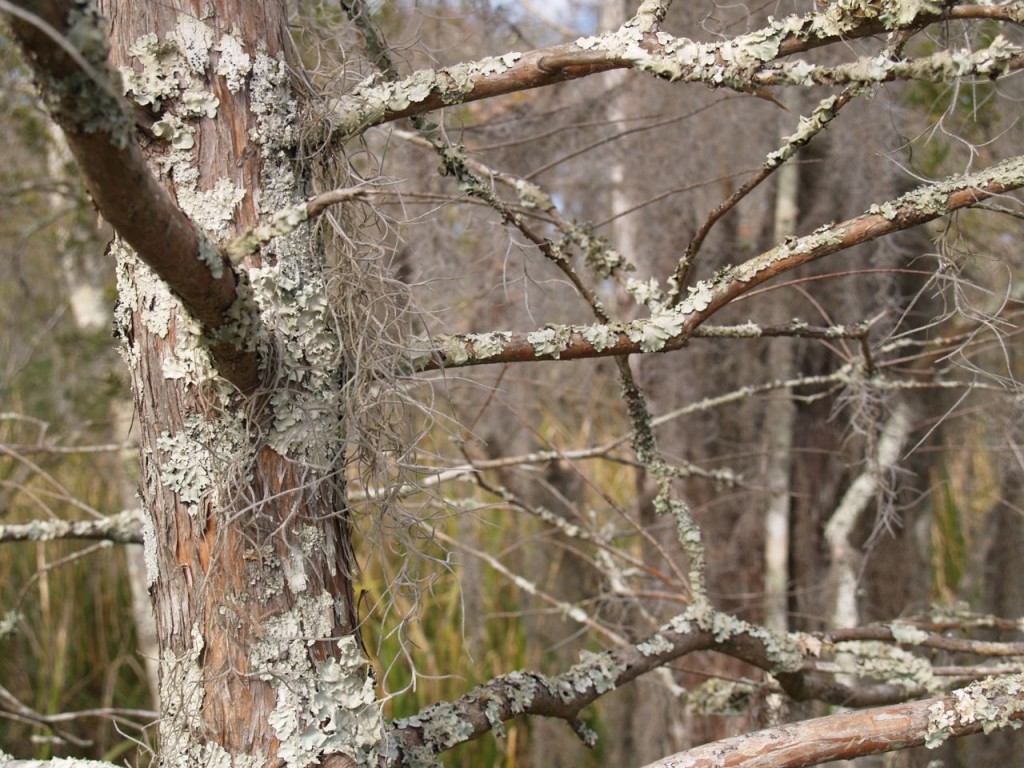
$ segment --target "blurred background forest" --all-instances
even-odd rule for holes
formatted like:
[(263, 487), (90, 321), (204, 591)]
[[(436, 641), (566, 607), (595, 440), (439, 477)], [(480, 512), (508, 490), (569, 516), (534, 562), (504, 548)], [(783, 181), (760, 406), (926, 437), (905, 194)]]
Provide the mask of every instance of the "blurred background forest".
[[(667, 455), (683, 467), (684, 493), (705, 533), (710, 593), (717, 608), (778, 629), (821, 631), (905, 617), (967, 627), (974, 638), (999, 628), (985, 616), (1024, 616), (1024, 584), (1015, 571), (1024, 552), (1021, 356), (1021, 213), (974, 210), (825, 260), (773, 284), (722, 312), (716, 322), (847, 327), (833, 338), (698, 338), (678, 352), (632, 359)], [(416, 376), (406, 386), (426, 406), (409, 420), (420, 441), (411, 473), (421, 480), (400, 502), (424, 524), (415, 536), (389, 537), (374, 527), (374, 487), (353, 472), (352, 485), (365, 535), (361, 608), (389, 715), (398, 718), (513, 668), (558, 672), (582, 652), (642, 636), (687, 603), (677, 529), (653, 510), (654, 487), (628, 452), (628, 426), (611, 360), (464, 369)], [(0, 175), (0, 480), (2, 523), (109, 515), (136, 507), (131, 398), (109, 329), (116, 294), (106, 237), (9, 41), (0, 37), (0, 132), (5, 149)], [(434, 120), (474, 161), (549, 191), (562, 217), (612, 245), (635, 267), (630, 284), (611, 276), (600, 284), (601, 299), (618, 315), (636, 311), (650, 277), (667, 275), (711, 212), (748, 178), (827, 92), (780, 96), (780, 102), (616, 72), (445, 111)], [(154, 671), (136, 548), (101, 542), (7, 543), (0, 559), (0, 747), (146, 764)], [(693, 270), (700, 277), (931, 180), (1021, 152), (1020, 77), (995, 82), (890, 85), (855, 101), (784, 170), (754, 191), (711, 230)], [(427, 336), (590, 321), (589, 309), (555, 268), (438, 170), (438, 157), (406, 124), (376, 128), (344, 148), (354, 169), (374, 185), (379, 216), (357, 233), (409, 288), (411, 330)], [(779, 705), (749, 667), (699, 655), (605, 698), (588, 713), (600, 745), (589, 753), (562, 722), (514, 722), (503, 739), (486, 738), (445, 756), (447, 766), (639, 765), (684, 747), (827, 708)], [(559, 42), (619, 25), (634, 9), (620, 0), (572, 0), (553, 4), (399, 0), (373, 6), (402, 72)], [(336, 4), (309, 0), (296, 9), (295, 46), (317, 86), (342, 93), (374, 70), (360, 55), (361, 38)], [(674, 7), (667, 26), (671, 33), (705, 39), (757, 28), (767, 16), (812, 11), (812, 2), (770, 2), (755, 6), (702, 2)], [(1007, 733), (856, 762), (856, 766), (1000, 766), (1024, 752), (1021, 735)], [(545, 211), (522, 209), (546, 233)], [(879, 43), (849, 43), (860, 54)]]

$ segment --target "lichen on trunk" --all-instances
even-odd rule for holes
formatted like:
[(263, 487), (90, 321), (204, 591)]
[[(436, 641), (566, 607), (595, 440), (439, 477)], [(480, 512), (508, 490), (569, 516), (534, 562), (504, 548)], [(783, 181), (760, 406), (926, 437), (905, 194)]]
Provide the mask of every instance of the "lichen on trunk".
[[(235, 304), (216, 331), (217, 339), (257, 355), (261, 385), (245, 394), (219, 376), (209, 352), (209, 329), (200, 327), (166, 286), (121, 240), (112, 245), (119, 273), (118, 330), (133, 377), (143, 464), (142, 498), (148, 514), (147, 553), (161, 648), (161, 751), (167, 766), (309, 766), (332, 754), (345, 755), (359, 765), (373, 763), (384, 731), (372, 676), (362, 650), (352, 590), (353, 559), (344, 474), (346, 367), (345, 331), (332, 308), (323, 239), (303, 227), (272, 241), (237, 267)], [(299, 158), (300, 116), (289, 69), (285, 3), (265, 1), (243, 10), (225, 2), (196, 15), (194, 2), (149, 3), (105, 2), (113, 40), (126, 91), (149, 123), (143, 146), (152, 167), (212, 244), (236, 236), (308, 195), (309, 172)], [(195, 269), (217, 271), (226, 266), (216, 254), (196, 262)]]

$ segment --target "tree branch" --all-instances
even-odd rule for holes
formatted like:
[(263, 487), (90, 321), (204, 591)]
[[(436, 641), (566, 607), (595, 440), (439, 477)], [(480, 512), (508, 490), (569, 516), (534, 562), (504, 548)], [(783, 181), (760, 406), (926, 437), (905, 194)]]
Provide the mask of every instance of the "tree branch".
[[(229, 311), (237, 301), (236, 276), (221, 250), (186, 216), (151, 172), (136, 141), (125, 103), (112, 83), (118, 82), (106, 62), (108, 47), (99, 17), (71, 0), (24, 0), (14, 4), (24, 12), (11, 17), (11, 26), (35, 74), (50, 113), (63, 130), (90, 193), (100, 213), (182, 301), (187, 310), (200, 322), (218, 372), (242, 391), (249, 392), (258, 384), (256, 353), (246, 351), (245, 339), (219, 338), (217, 331), (226, 324)], [(67, 49), (73, 40), (81, 56), (71, 56)], [(50, 27), (64, 38), (60, 43), (45, 27)], [(87, 72), (78, 61), (83, 57), (90, 65)]]
[(774, 277), (802, 265), (880, 237), (917, 226), (954, 211), (1024, 186), (1024, 157), (1014, 157), (975, 174), (954, 177), (938, 183), (925, 185), (892, 201), (872, 206), (869, 212), (843, 222), (823, 227), (809, 235), (792, 239), (735, 267), (730, 267), (689, 288), (689, 296), (674, 307), (658, 309), (651, 317), (626, 323), (584, 326), (571, 325), (553, 326), (531, 332), (497, 332), (439, 337), (416, 357), (414, 366), (421, 371), (495, 363), (582, 359), (674, 350), (684, 347), (697, 328), (722, 307)]
[(56, 758), (52, 760), (19, 760), (13, 758), (5, 752), (0, 751), (0, 768), (116, 768), (117, 764), (100, 761), (63, 758)]
[[(415, 716), (394, 722), (392, 734), (399, 752), (395, 767), (430, 761), (435, 755), (491, 731), (502, 734), (503, 722), (523, 714), (556, 717), (577, 725), (580, 711), (604, 694), (674, 660), (697, 651), (714, 650), (774, 674), (788, 695), (799, 700), (813, 699), (846, 706), (867, 706), (904, 701), (923, 692), (921, 687), (887, 683), (846, 686), (811, 673), (804, 660), (821, 652), (821, 647), (811, 636), (781, 635), (713, 610), (707, 603), (696, 601), (659, 631), (637, 643), (597, 654), (584, 652), (583, 659), (566, 672), (552, 679), (535, 673), (516, 672), (493, 679), (453, 702), (433, 704)], [(916, 726), (917, 744), (974, 731), (959, 730), (953, 705), (940, 710), (938, 705), (970, 696), (987, 696), (999, 710), (977, 715), (993, 727), (1007, 718), (1024, 719), (1024, 684), (1020, 675), (975, 684), (949, 697), (929, 700), (932, 710), (925, 706), (926, 719)], [(1013, 681), (1017, 681), (1019, 694), (1011, 695)]]
[(117, 514), (93, 520), (68, 521), (60, 519), (36, 520), (27, 523), (0, 525), (0, 543), (11, 542), (67, 540), (103, 540), (126, 544), (142, 544), (142, 514), (140, 510), (126, 510)]
[(865, 1), (830, 5), (822, 12), (776, 19), (760, 30), (723, 41), (705, 43), (665, 34), (651, 20), (652, 9), (664, 11), (657, 2), (644, 2), (640, 12), (618, 30), (524, 53), (514, 52), (436, 70), (420, 70), (401, 80), (383, 83), (370, 78), (337, 104), (336, 128), (344, 135), (353, 135), (369, 127), (445, 107), (536, 88), (615, 69), (630, 68), (644, 70), (666, 79), (705, 83), (713, 88), (728, 87), (750, 93), (753, 73), (774, 60), (831, 44), (896, 31), (917, 31), (939, 21), (954, 19), (987, 19), (1020, 24), (1024, 16), (1024, 4), (1017, 2), (997, 8), (970, 5), (934, 11), (927, 3), (916, 4), (916, 13), (908, 19), (900, 15), (894, 3)]

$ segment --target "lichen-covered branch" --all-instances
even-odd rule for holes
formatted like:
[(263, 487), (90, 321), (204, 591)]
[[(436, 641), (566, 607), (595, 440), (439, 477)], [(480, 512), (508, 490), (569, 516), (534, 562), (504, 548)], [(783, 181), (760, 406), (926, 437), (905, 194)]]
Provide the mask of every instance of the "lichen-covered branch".
[(331, 206), (359, 199), (366, 196), (370, 190), (362, 187), (354, 187), (334, 190), (320, 194), (309, 200), (285, 208), (275, 213), (264, 221), (229, 242), (225, 248), (225, 252), (231, 263), (237, 265), (245, 258), (256, 253), (260, 248), (276, 238), (290, 234), (306, 222), (319, 216)]
[(836, 66), (814, 66), (801, 61), (792, 61), (778, 64), (754, 75), (751, 81), (757, 86), (796, 85), (845, 85), (863, 86), (900, 80), (919, 80), (931, 82), (946, 82), (961, 78), (982, 78), (995, 79), (1020, 70), (1024, 65), (1024, 50), (998, 35), (987, 47), (976, 50), (963, 50), (945, 51), (918, 58), (901, 59), (882, 56), (867, 58)]
[(668, 300), (671, 305), (682, 299), (682, 292), (695, 259), (708, 235), (717, 222), (805, 146), (834, 120), (840, 110), (858, 94), (854, 88), (847, 88), (842, 94), (822, 99), (809, 116), (800, 118), (797, 128), (792, 135), (785, 137), (783, 146), (768, 154), (762, 168), (713, 209), (689, 242), (670, 282), (671, 288)]
[[(1006, 657), (1011, 656), (1024, 657), (1024, 643), (973, 639), (950, 636), (948, 632), (965, 628), (970, 622), (958, 623), (951, 622), (938, 631), (929, 626), (928, 622), (914, 621), (900, 621), (889, 625), (867, 626), (832, 630), (822, 635), (823, 639), (831, 643), (872, 640), (904, 643), (911, 642), (918, 647), (989, 657)], [(986, 626), (993, 626), (1002, 622), (992, 621)]]
[[(436, 70), (420, 70), (401, 80), (381, 82), (370, 78), (337, 104), (336, 121), (341, 132), (352, 136), (368, 127), (448, 106), (545, 86), (614, 69), (635, 68), (669, 80), (695, 82), (752, 93), (759, 84), (753, 76), (775, 60), (840, 41), (899, 31), (915, 31), (940, 21), (954, 19), (987, 19), (1020, 24), (1024, 15), (1019, 1), (995, 8), (984, 5), (951, 6), (933, 1), (907, 3), (852, 0), (830, 4), (821, 12), (773, 20), (762, 29), (730, 39), (708, 43), (674, 37), (658, 29), (665, 6), (645, 3), (638, 14), (617, 30), (529, 52), (513, 52)], [(858, 62), (854, 67), (865, 67), (868, 62)], [(765, 74), (765, 85), (774, 80)], [(792, 65), (809, 70), (811, 65)]]
[(766, 281), (802, 265), (880, 237), (917, 226), (954, 211), (1024, 186), (1024, 157), (1014, 157), (975, 174), (954, 177), (938, 183), (925, 185), (896, 199), (872, 206), (867, 213), (840, 223), (825, 226), (808, 235), (792, 239), (737, 266), (730, 267), (688, 288), (688, 296), (672, 308), (660, 307), (650, 317), (626, 323), (584, 326), (560, 325), (529, 332), (497, 332), (440, 337), (418, 355), (415, 362), (418, 371), (504, 362), (581, 359), (675, 350), (685, 346), (695, 329), (721, 308)]
[(58, 519), (35, 520), (27, 523), (0, 525), (0, 542), (34, 542), (77, 539), (82, 540), (102, 540), (126, 544), (141, 544), (143, 536), (142, 531), (142, 514), (140, 510), (126, 510), (117, 514), (97, 519), (73, 521)]
[(454, 702), (434, 704), (416, 715), (394, 722), (390, 735), (397, 754), (392, 766), (431, 764), (435, 755), (491, 731), (502, 734), (504, 722), (525, 713), (564, 719), (572, 725), (584, 741), (591, 743), (595, 735), (586, 731), (577, 718), (581, 710), (601, 696), (679, 657), (700, 650), (716, 649), (764, 668), (778, 671), (799, 669), (803, 655), (797, 643), (711, 609), (705, 602), (692, 606), (654, 634), (638, 643), (598, 654), (585, 653), (581, 661), (561, 675), (551, 678), (536, 673), (518, 672), (504, 675), (478, 687)]
[[(501, 736), (504, 722), (523, 714), (560, 718), (572, 725), (586, 742), (591, 738), (577, 719), (581, 710), (603, 695), (678, 658), (697, 651), (714, 650), (773, 674), (786, 693), (797, 700), (813, 699), (844, 706), (861, 707), (901, 702), (925, 692), (925, 686), (914, 683), (911, 670), (928, 666), (921, 658), (893, 652), (889, 658), (877, 646), (868, 647), (864, 653), (878, 655), (874, 666), (865, 664), (865, 672), (887, 670), (891, 678), (906, 675), (905, 682), (862, 682), (850, 687), (815, 673), (813, 660), (827, 653), (846, 651), (846, 646), (834, 647), (811, 635), (777, 634), (712, 609), (706, 602), (696, 601), (683, 613), (640, 642), (598, 654), (585, 652), (580, 662), (556, 678), (522, 671), (504, 675), (480, 686), (454, 702), (434, 704), (412, 717), (396, 721), (390, 733), (396, 756), (391, 766), (430, 765), (437, 754), (491, 731)], [(1024, 718), (1024, 689), (1020, 675), (981, 681), (953, 694), (916, 703), (922, 715), (919, 721), (903, 724), (903, 736), (936, 746), (946, 737), (970, 733), (972, 724), (988, 729)], [(897, 627), (895, 633), (911, 646), (927, 634), (913, 637)], [(812, 728), (816, 720), (794, 726)], [(773, 766), (768, 762), (736, 764)], [(785, 740), (798, 746), (800, 739)], [(667, 765), (690, 765), (684, 761)]]
[[(152, 173), (134, 137), (134, 126), (107, 62), (108, 44), (96, 10), (70, 0), (48, 0), (16, 5), (63, 36), (63, 41), (75, 47), (82, 56), (74, 57), (40, 25), (20, 15), (11, 17), (11, 26), (34, 71), (50, 114), (61, 126), (84, 177), (85, 183), (100, 213), (150, 268), (178, 295), (187, 309), (201, 324), (218, 372), (242, 391), (252, 390), (258, 382), (257, 361), (243, 339), (218, 338), (217, 330), (227, 323), (230, 309), (239, 314), (252, 314), (237, 305), (236, 276), (218, 247), (182, 211)], [(83, 69), (77, 58), (83, 58), (91, 64), (89, 72)]]
[(49, 760), (23, 760), (15, 759), (6, 753), (0, 751), (0, 768), (114, 768), (118, 764), (101, 761), (69, 758), (56, 758)]
[(793, 768), (816, 765), (835, 760), (843, 760), (918, 746), (936, 747), (947, 739), (1008, 727), (1018, 728), (1024, 719), (1024, 676), (1017, 676), (979, 681), (946, 696), (876, 709), (832, 715), (717, 741), (648, 764), (645, 768)]

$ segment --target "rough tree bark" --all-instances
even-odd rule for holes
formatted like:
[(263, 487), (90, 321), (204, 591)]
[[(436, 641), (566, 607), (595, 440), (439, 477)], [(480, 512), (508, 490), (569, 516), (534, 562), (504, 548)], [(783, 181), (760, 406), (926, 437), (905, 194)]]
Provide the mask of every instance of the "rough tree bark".
[[(216, 392), (204, 375), (167, 377), (168, 366), (179, 365), (194, 333), (186, 316), (127, 248), (120, 248), (121, 328), (131, 366), (141, 429), (144, 504), (151, 517), (154, 598), (163, 657), (161, 749), (177, 765), (212, 764), (225, 754), (251, 757), (252, 765), (291, 763), (303, 756), (318, 760), (325, 752), (358, 753), (361, 743), (377, 744), (379, 719), (371, 704), (375, 695), (360, 651), (351, 584), (352, 561), (342, 471), (342, 423), (331, 413), (320, 430), (289, 436), (286, 416), (312, 391), (331, 403), (330, 390), (343, 377), (341, 350), (332, 349), (315, 362), (331, 366), (312, 375), (294, 375), (288, 397), (259, 394), (247, 402), (234, 392)], [(158, 142), (150, 153), (150, 162), (172, 161), (171, 177), (179, 204), (192, 197), (192, 217), (218, 229), (211, 235), (240, 234), (283, 207), (301, 200), (307, 176), (297, 163), (296, 106), (288, 64), (287, 10), (284, 2), (218, 3), (206, 14), (194, 3), (117, 2), (107, 4), (115, 64), (147, 77), (191, 77), (207, 112), (186, 118), (196, 146), (176, 157)], [(303, 238), (294, 238), (274, 251), (250, 257), (246, 267), (263, 267), (268, 282), (283, 281), (322, 258)], [(275, 365), (291, 362), (270, 356), (311, 329), (294, 327), (284, 332), (272, 331), (260, 359), (260, 384), (274, 388)], [(291, 299), (315, 301), (324, 287), (314, 271), (311, 285), (293, 286)], [(154, 73), (150, 58), (174, 60), (179, 72)], [(167, 99), (182, 112), (190, 92), (176, 92), (172, 81)], [(155, 106), (144, 81), (132, 95), (146, 108)], [(348, 763), (342, 756), (324, 765)]]
[[(276, 765), (320, 759), (339, 765), (380, 740), (380, 717), (360, 645), (351, 588), (352, 561), (343, 481), (343, 424), (334, 407), (344, 379), (344, 357), (319, 309), (323, 306), (322, 254), (306, 237), (281, 238), (272, 249), (246, 256), (244, 280), (214, 244), (253, 228), (264, 217), (302, 200), (308, 176), (296, 161), (298, 140), (285, 3), (119, 2), (100, 4), (109, 21), (112, 66), (118, 67), (146, 134), (143, 164), (103, 60), (102, 38), (82, 46), (95, 71), (83, 73), (38, 20), (15, 17), (12, 25), (45, 74), (42, 82), (100, 209), (120, 234), (109, 250), (118, 258), (118, 329), (131, 369), (140, 429), (147, 554), (161, 650), (161, 750), (168, 765)], [(89, 9), (53, 1), (29, 8), (67, 40), (103, 33)], [(313, 402), (330, 411), (316, 430), (292, 431), (295, 415)], [(307, 355), (305, 371), (294, 365), (300, 355)]]

